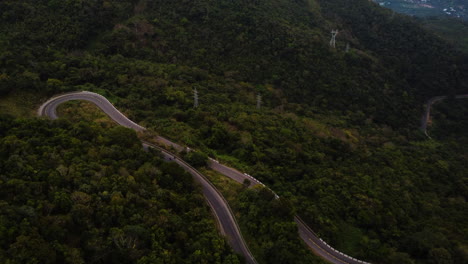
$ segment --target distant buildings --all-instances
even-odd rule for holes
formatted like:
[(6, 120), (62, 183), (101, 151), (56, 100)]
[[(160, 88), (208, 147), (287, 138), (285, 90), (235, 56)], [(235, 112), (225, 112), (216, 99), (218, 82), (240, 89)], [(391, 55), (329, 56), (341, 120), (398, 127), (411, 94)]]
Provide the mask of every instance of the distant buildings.
[(397, 12), (407, 14), (413, 16), (447, 16), (465, 19), (468, 20), (468, 11), (464, 4), (460, 0), (458, 5), (457, 1), (447, 0), (438, 1), (430, 0), (405, 0), (401, 1), (391, 0), (372, 0), (381, 6), (389, 8), (394, 10)]

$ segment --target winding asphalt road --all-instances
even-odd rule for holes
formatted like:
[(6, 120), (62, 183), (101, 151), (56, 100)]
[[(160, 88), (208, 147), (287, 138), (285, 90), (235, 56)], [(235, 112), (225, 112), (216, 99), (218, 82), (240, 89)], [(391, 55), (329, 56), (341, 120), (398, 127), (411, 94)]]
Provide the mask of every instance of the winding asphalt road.
[(151, 147), (160, 150), (165, 159), (176, 162), (195, 178), (195, 180), (201, 184), (203, 193), (215, 216), (219, 225), (222, 234), (226, 236), (230, 244), (233, 248), (235, 252), (242, 254), (246, 259), (248, 263), (255, 264), (257, 263), (247, 246), (241, 234), (233, 213), (227, 202), (224, 198), (205, 176), (180, 158), (175, 158), (174, 154), (160, 147), (144, 141), (144, 147)]
[[(430, 138), (430, 137), (427, 132), (427, 125), (430, 118), (430, 110), (433, 104), (442, 100), (444, 100), (448, 98), (448, 96), (437, 96), (428, 100), (426, 104), (426, 108), (424, 114), (422, 118), (421, 125), (421, 129), (426, 136)], [(455, 99), (459, 99), (468, 98), (468, 94), (463, 94), (465, 95), (457, 95), (456, 94)]]
[[(240, 232), (238, 225), (228, 204), (223, 197), (217, 190), (201, 173), (179, 158), (173, 158), (177, 155), (147, 142), (143, 142), (143, 147), (148, 148), (148, 147), (157, 148), (167, 160), (172, 160), (182, 167), (194, 177), (196, 181), (200, 183), (202, 187), (202, 191), (216, 218), (223, 235), (225, 235), (235, 252), (242, 254), (246, 259), (248, 263), (253, 264), (257, 263), (253, 256), (250, 252)], [(41, 106), (38, 111), (38, 116), (46, 116), (52, 119), (58, 118), (56, 111), (57, 106), (67, 101), (74, 100), (85, 100), (93, 103), (105, 112), (112, 119), (119, 124), (126, 127), (131, 128), (137, 131), (142, 131), (146, 129), (127, 118), (119, 111), (103, 96), (89, 92), (77, 92), (57, 96), (50, 99)], [(170, 145), (177, 149), (181, 149), (182, 147), (167, 140), (161, 137), (162, 144)]]
[[(230, 244), (236, 252), (242, 254), (246, 259), (248, 263), (253, 264), (257, 263), (253, 256), (250, 252), (241, 234), (233, 213), (225, 199), (210, 182), (201, 173), (179, 158), (173, 153), (147, 142), (143, 142), (143, 147), (147, 148), (150, 147), (160, 150), (164, 157), (168, 160), (173, 160), (181, 166), (188, 172), (201, 184), (203, 192), (217, 220), (223, 234), (227, 237)], [(139, 131), (145, 130), (145, 128), (133, 122), (116, 109), (105, 97), (95, 93), (83, 91), (54, 96), (39, 107), (38, 116), (46, 116), (52, 119), (58, 118), (56, 111), (57, 106), (67, 101), (74, 100), (84, 100), (92, 102), (105, 112), (108, 116), (120, 125)], [(296, 215), (294, 221), (298, 224), (298, 231), (300, 236), (303, 240), (315, 254), (332, 263), (337, 264), (349, 264), (368, 263), (363, 261), (353, 258), (336, 250), (321, 239)], [(251, 186), (259, 184), (265, 186), (265, 185), (247, 173), (242, 173), (234, 169), (224, 165), (211, 158), (209, 162), (209, 167), (238, 182), (243, 183), (245, 179), (249, 179)], [(165, 145), (171, 146), (180, 151), (184, 149), (190, 150), (170, 141), (162, 137), (157, 137), (158, 141)], [(275, 194), (276, 199), (280, 197)]]

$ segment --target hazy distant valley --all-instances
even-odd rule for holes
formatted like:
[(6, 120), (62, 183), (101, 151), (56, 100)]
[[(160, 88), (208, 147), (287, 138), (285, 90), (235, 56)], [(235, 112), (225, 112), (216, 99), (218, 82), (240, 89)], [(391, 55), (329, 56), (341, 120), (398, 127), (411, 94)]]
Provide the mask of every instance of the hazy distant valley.
[(459, 18), (464, 20), (468, 20), (468, 5), (466, 1), (460, 0), (374, 0), (381, 6), (389, 8), (398, 12), (414, 16), (419, 16), (423, 17), (430, 16), (441, 16), (446, 17)]

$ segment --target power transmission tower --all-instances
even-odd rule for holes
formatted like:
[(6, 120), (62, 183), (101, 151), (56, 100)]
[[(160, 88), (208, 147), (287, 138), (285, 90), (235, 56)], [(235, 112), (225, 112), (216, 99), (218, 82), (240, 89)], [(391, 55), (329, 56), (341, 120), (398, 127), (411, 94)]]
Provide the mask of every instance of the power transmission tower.
[(196, 88), (194, 90), (194, 108), (198, 108), (199, 104), (198, 97), (198, 92)]
[(338, 34), (338, 30), (333, 30), (331, 31), (332, 37), (330, 41), (330, 46), (334, 48), (335, 48), (336, 44), (336, 35)]
[(257, 109), (260, 109), (261, 107), (262, 102), (262, 98), (260, 94), (257, 94)]

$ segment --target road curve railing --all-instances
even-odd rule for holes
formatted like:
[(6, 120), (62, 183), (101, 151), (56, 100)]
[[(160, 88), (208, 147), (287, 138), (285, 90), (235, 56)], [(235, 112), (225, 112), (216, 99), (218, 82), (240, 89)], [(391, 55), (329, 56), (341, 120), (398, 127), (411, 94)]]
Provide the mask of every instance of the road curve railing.
[[(426, 103), (426, 107), (421, 122), (421, 126), (420, 128), (423, 133), (429, 138), (431, 138), (428, 133), (427, 131), (427, 127), (430, 117), (430, 111), (433, 104), (442, 100), (444, 100), (448, 98), (448, 96), (437, 96), (429, 99)], [(461, 95), (457, 95), (453, 98), (458, 99), (468, 98), (468, 94), (463, 94)]]
[(325, 259), (332, 263), (349, 264), (371, 264), (371, 263), (359, 260), (337, 250), (328, 244), (322, 239), (313, 231), (309, 228), (305, 222), (297, 215), (293, 217), (298, 227), (298, 231), (300, 236), (307, 245), (316, 252), (319, 251), (323, 254), (320, 255)]
[[(235, 251), (243, 255), (246, 259), (248, 263), (256, 264), (257, 262), (249, 250), (243, 238), (236, 220), (233, 213), (226, 200), (208, 179), (194, 168), (174, 154), (160, 147), (148, 142), (143, 142), (144, 147), (150, 147), (158, 149), (166, 158), (175, 161), (193, 176), (202, 185), (202, 189), (206, 199), (216, 217), (223, 234), (227, 236), (229, 242)], [(38, 113), (39, 116), (46, 116), (52, 119), (58, 118), (56, 111), (57, 106), (67, 101), (76, 100), (84, 100), (92, 102), (102, 110), (112, 119), (119, 124), (137, 131), (142, 131), (147, 129), (130, 120), (113, 106), (106, 98), (98, 94), (86, 91), (63, 94), (53, 97), (40, 106)], [(298, 226), (298, 231), (301, 238), (314, 253), (331, 263), (340, 264), (370, 264), (347, 255), (335, 249), (329, 245), (313, 232), (300, 217), (296, 215), (294, 219)], [(210, 158), (208, 165), (209, 167), (234, 180), (241, 183), (246, 179), (251, 182), (251, 186), (259, 184), (269, 189), (262, 183), (251, 175), (241, 172), (222, 164), (217, 160)], [(157, 136), (158, 142), (173, 147), (177, 150), (190, 150), (189, 148), (183, 147), (165, 138)], [(275, 198), (280, 199), (274, 191)]]

